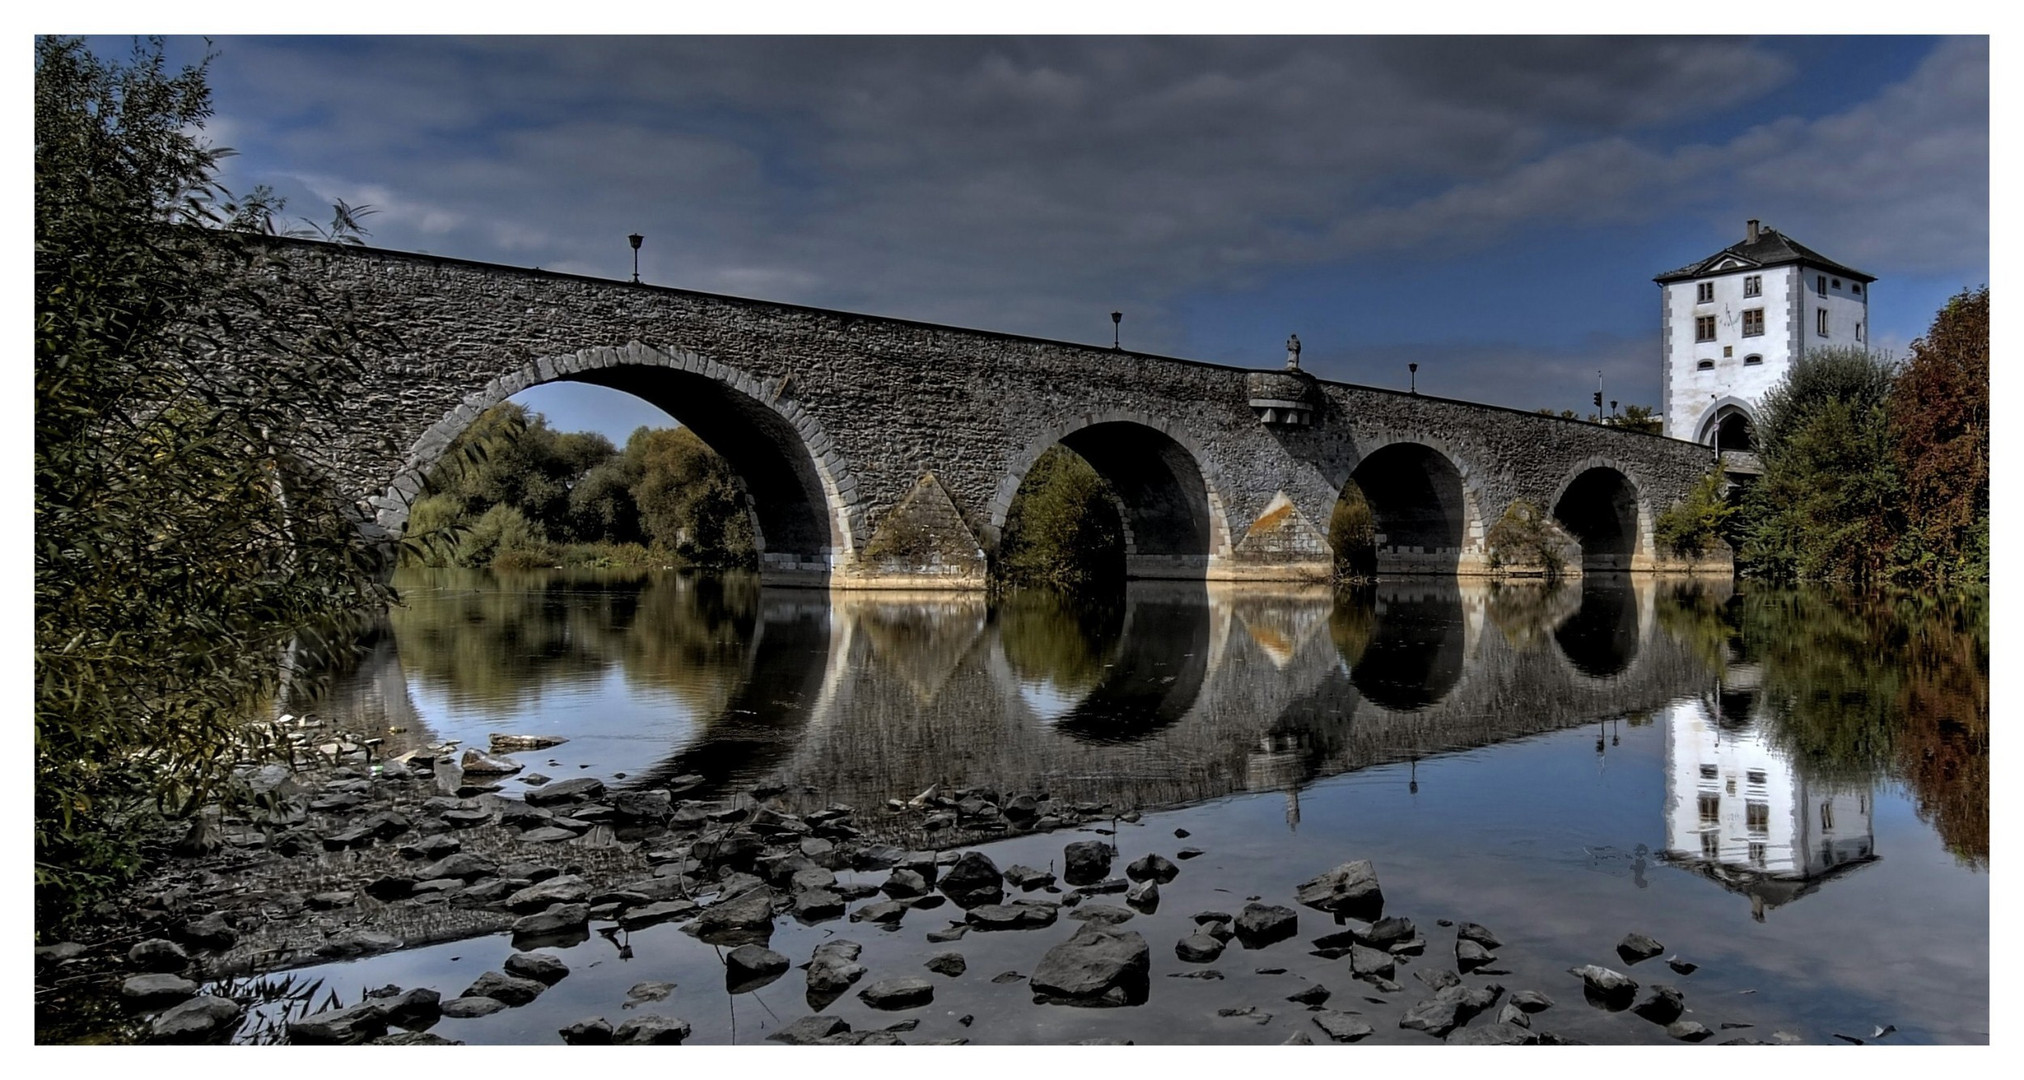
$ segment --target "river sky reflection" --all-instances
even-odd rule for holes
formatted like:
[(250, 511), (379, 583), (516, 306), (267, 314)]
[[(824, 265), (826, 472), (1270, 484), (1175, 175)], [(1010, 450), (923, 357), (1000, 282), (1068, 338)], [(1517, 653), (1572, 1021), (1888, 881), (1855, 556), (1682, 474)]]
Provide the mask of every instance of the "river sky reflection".
[[(990, 977), (1032, 966), (1075, 926), (965, 938), (968, 976), (941, 980), (916, 1035), (993, 1042), (1067, 1042), (1099, 1036), (1148, 1042), (1275, 1043), (1313, 1024), (1285, 996), (1311, 979), (1336, 991), (1329, 1008), (1366, 1009), (1382, 1042), (1422, 1042), (1301, 940), (1221, 960), (1222, 980), (1187, 979), (1171, 948), (1199, 909), (1239, 910), (1249, 895), (1287, 904), (1296, 884), (1350, 858), (1374, 860), (1392, 913), (1420, 923), (1434, 964), (1450, 942), (1435, 920), (1477, 921), (1497, 931), (1505, 987), (1542, 989), (1561, 1004), (1540, 1019), (1560, 1034), (1593, 1042), (1668, 1042), (1663, 1027), (1584, 1005), (1570, 965), (1622, 966), (1613, 946), (1635, 930), (1701, 966), (1690, 978), (1634, 968), (1636, 978), (1681, 984), (1699, 1022), (1753, 1025), (1719, 1032), (1823, 1042), (1893, 1024), (1895, 1042), (1987, 1042), (1989, 1006), (1987, 619), (1973, 604), (1893, 608), (1814, 593), (1738, 591), (1725, 581), (1598, 576), (1554, 589), (1425, 579), (1342, 593), (1141, 584), (1093, 601), (1051, 595), (855, 594), (760, 589), (753, 578), (666, 574), (630, 578), (426, 571), (397, 578), (404, 601), (365, 663), (319, 709), (400, 730), (388, 744), (485, 743), (488, 733), (556, 734), (570, 741), (521, 760), (551, 778), (593, 775), (618, 788), (676, 785), (684, 799), (716, 799), (770, 781), (796, 813), (847, 802), (871, 822), (889, 799), (980, 785), (1147, 812), (1115, 835), (1121, 858), (1200, 847), (1154, 911), (1130, 922), (1153, 946), (1152, 999), (1136, 1009), (1091, 1010), (1035, 1005), (1023, 985)], [(560, 952), (574, 974), (529, 1005), (432, 1029), (467, 1042), (554, 1042), (559, 1027), (596, 1014), (618, 1021), (627, 988), (646, 980), (677, 983), (666, 1010), (692, 1022), (697, 1043), (754, 1041), (809, 1011), (797, 972), (751, 994), (727, 995), (714, 949), (666, 926), (630, 933), (625, 956), (603, 935)], [(349, 1002), (372, 984), (462, 986), (513, 951), (503, 937), (422, 948), (303, 971)], [(798, 961), (833, 933), (861, 942), (872, 974), (918, 974), (941, 913), (912, 913), (898, 932), (783, 922), (770, 947)], [(1087, 830), (1001, 838), (897, 831), (897, 844), (984, 850), (999, 865), (1047, 866)], [(895, 1020), (847, 996), (826, 1008), (863, 1031)], [(1302, 940), (1328, 933), (1326, 916), (1302, 909)], [(1218, 1007), (1250, 1003), (1273, 1019), (1217, 1017)]]

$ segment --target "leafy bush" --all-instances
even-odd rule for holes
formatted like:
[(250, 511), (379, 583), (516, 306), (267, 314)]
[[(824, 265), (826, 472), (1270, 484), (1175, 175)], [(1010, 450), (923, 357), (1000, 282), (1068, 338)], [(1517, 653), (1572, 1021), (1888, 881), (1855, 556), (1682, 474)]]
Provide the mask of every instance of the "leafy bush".
[(1548, 579), (1557, 578), (1565, 571), (1565, 561), (1560, 544), (1546, 516), (1536, 505), (1525, 499), (1514, 499), (1486, 535), (1491, 568), (1543, 566)]
[(1654, 537), (1662, 547), (1680, 555), (1699, 556), (1724, 537), (1724, 530), (1735, 511), (1726, 495), (1726, 480), (1718, 472), (1710, 472), (1693, 487), (1681, 501), (1660, 514), (1654, 523)]
[(1073, 587), (1123, 579), (1123, 526), (1110, 485), (1082, 458), (1058, 444), (1043, 453), (1027, 473), (1008, 512), (993, 573), (1001, 583)]
[[(70, 918), (139, 869), (141, 838), (168, 816), (188, 814), (228, 783), (233, 763), (275, 735), (254, 720), (260, 705), (334, 651), (387, 597), (377, 550), (359, 534), (360, 509), (339, 499), (321, 464), (295, 447), (315, 444), (300, 417), (331, 412), (373, 339), (348, 317), (345, 298), (259, 241), (281, 204), (262, 190), (236, 201), (212, 180), (222, 151), (199, 143), (197, 133), (211, 111), (205, 63), (170, 73), (159, 41), (139, 43), (125, 62), (100, 61), (76, 39), (48, 37), (35, 42), (35, 878), (38, 935)], [(261, 317), (278, 299), (286, 309), (325, 312), (320, 321), (278, 327)], [(262, 342), (259, 350), (225, 349), (224, 340)], [(338, 236), (354, 214), (340, 205)]]
[(1334, 555), (1334, 575), (1338, 581), (1374, 578), (1376, 571), (1375, 530), (1375, 514), (1360, 488), (1353, 480), (1345, 485), (1339, 498), (1331, 512), (1327, 538)]

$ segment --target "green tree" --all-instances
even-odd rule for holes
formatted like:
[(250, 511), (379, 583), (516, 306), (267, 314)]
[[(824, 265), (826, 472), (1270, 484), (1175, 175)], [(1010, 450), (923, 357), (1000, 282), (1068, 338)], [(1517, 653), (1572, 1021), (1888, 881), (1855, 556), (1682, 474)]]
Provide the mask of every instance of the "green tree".
[(996, 574), (1004, 584), (1075, 587), (1123, 578), (1123, 526), (1111, 487), (1084, 459), (1058, 444), (1044, 451), (1027, 473), (1009, 509), (1001, 538)]
[(1764, 474), (1750, 489), (1742, 508), (1743, 551), (1739, 560), (1749, 572), (1779, 580), (1799, 579), (1870, 584), (1882, 583), (1892, 566), (1893, 551), (1903, 527), (1902, 483), (1890, 442), (1886, 406), (1894, 371), (1888, 360), (1858, 348), (1842, 347), (1806, 353), (1764, 399), (1758, 443)]
[(692, 565), (720, 567), (750, 566), (756, 563), (756, 541), (740, 482), (727, 464), (688, 429), (640, 429), (633, 433), (624, 452), (631, 468), (636, 468), (638, 477), (631, 489), (642, 529), (654, 547), (674, 554)]
[(1361, 488), (1352, 480), (1345, 484), (1331, 513), (1327, 537), (1333, 554), (1334, 576), (1339, 581), (1375, 578), (1376, 570), (1375, 531), (1376, 524), (1374, 512)]
[(1691, 556), (1700, 556), (1725, 536), (1734, 508), (1727, 496), (1727, 482), (1719, 472), (1710, 472), (1699, 481), (1680, 502), (1661, 513), (1654, 523), (1654, 537), (1662, 547), (1674, 553)]
[[(358, 508), (337, 498), (299, 418), (332, 407), (369, 339), (347, 315), (346, 299), (259, 238), (282, 206), (264, 191), (236, 200), (213, 181), (221, 151), (197, 137), (211, 110), (205, 63), (170, 71), (160, 41), (138, 42), (125, 62), (100, 60), (76, 39), (49, 37), (35, 42), (35, 873), (38, 934), (63, 922), (138, 870), (141, 838), (167, 815), (187, 815), (227, 784), (234, 761), (274, 735), (253, 720), (261, 704), (386, 600), (376, 549), (361, 537)], [(327, 312), (321, 321), (277, 327), (260, 316), (277, 299), (288, 309)]]

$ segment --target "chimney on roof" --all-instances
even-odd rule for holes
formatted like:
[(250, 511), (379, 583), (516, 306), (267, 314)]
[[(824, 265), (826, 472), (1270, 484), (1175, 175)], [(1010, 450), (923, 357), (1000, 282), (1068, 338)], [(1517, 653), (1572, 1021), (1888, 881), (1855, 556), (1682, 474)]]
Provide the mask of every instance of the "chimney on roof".
[(1760, 239), (1760, 223), (1759, 219), (1749, 219), (1747, 223), (1746, 242), (1754, 244)]

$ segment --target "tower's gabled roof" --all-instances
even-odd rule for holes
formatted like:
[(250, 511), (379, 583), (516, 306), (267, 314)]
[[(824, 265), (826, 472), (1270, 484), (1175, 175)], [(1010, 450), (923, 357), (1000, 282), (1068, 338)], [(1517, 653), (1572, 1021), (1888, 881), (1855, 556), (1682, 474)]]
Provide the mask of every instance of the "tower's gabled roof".
[(1834, 275), (1866, 283), (1874, 282), (1875, 277), (1827, 258), (1769, 227), (1761, 227), (1755, 241), (1746, 239), (1694, 263), (1657, 276), (1653, 280), (1659, 284), (1764, 267), (1800, 263), (1818, 268)]

